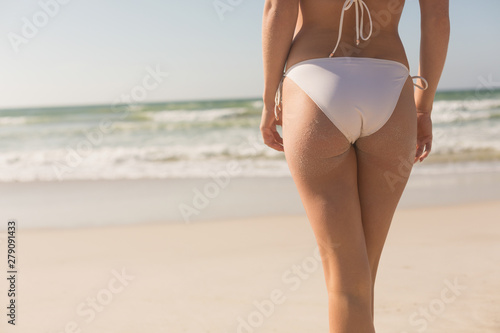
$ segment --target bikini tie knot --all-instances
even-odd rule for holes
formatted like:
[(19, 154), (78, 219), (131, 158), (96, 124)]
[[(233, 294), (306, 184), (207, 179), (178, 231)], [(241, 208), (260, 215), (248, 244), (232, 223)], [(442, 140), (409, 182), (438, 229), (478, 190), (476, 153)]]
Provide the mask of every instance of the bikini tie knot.
[(427, 80), (423, 77), (418, 75), (410, 77), (414, 80), (416, 79), (420, 79), (423, 84), (424, 85), (419, 85), (415, 83), (414, 82), (414, 86), (422, 90), (424, 90), (428, 89), (429, 85)]

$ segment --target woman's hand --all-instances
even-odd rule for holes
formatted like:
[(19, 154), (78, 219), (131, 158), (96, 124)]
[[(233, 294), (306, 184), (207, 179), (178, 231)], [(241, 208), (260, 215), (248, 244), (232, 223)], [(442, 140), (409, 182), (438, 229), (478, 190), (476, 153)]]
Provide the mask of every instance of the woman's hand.
[(261, 121), (260, 128), (264, 142), (268, 146), (278, 151), (284, 151), (283, 146), (283, 140), (277, 130), (276, 126), (281, 126), (282, 124), (281, 112), (278, 113), (279, 120), (275, 120), (274, 105), (274, 101), (271, 103), (265, 103), (263, 108)]
[(432, 122), (430, 112), (419, 112), (417, 109), (417, 137), (416, 152), (414, 162), (415, 164), (419, 159), (421, 163), (429, 154), (431, 150), (432, 146)]

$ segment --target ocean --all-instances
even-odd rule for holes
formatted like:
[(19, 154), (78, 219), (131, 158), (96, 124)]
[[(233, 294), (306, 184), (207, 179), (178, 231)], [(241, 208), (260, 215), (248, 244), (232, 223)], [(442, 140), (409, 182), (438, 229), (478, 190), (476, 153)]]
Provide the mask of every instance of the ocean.
[[(137, 105), (113, 105), (10, 109), (0, 110), (0, 182), (11, 182), (114, 179), (153, 179), (209, 177), (221, 172), (233, 172), (234, 176), (290, 177), (283, 153), (272, 150), (263, 144), (259, 129), (262, 101), (258, 99), (240, 100), (225, 100), (157, 103)], [(416, 174), (430, 174), (500, 172), (500, 90), (437, 92), (432, 116), (434, 138), (431, 156), (413, 169)]]

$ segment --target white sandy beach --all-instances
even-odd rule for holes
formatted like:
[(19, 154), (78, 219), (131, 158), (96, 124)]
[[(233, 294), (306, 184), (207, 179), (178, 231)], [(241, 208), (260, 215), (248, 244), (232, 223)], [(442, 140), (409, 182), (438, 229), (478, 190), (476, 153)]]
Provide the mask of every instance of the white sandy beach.
[[(327, 302), (321, 265), (315, 254), (316, 245), (306, 217), (298, 215), (171, 224), (149, 223), (134, 225), (64, 229), (20, 229), (18, 233), (19, 266), (16, 328), (6, 324), (6, 315), (0, 324), (1, 332), (45, 333), (82, 332), (102, 333), (171, 332), (291, 333), (300, 332), (328, 333)], [(436, 207), (399, 209), (396, 213), (380, 266), (376, 291), (376, 332), (392, 333), (433, 332), (472, 332), (491, 333), (500, 331), (500, 270), (497, 265), (500, 252), (500, 201)], [(6, 281), (2, 278), (1, 304), (6, 304)], [(1, 257), (5, 258), (5, 232), (1, 243)], [(87, 218), (94, 218), (90, 211)]]

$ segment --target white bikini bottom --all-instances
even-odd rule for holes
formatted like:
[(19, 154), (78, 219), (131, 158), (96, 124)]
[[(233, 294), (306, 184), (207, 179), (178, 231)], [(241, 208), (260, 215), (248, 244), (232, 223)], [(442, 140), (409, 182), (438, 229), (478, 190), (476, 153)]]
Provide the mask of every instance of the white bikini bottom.
[[(409, 70), (404, 64), (392, 60), (358, 57), (330, 57), (305, 60), (294, 65), (285, 72), (283, 78), (287, 77), (295, 82), (315, 103), (352, 144), (359, 138), (373, 134), (381, 128), (388, 120), (392, 114), (398, 101), (403, 87), (409, 75)], [(280, 104), (281, 96), (281, 83), (277, 93), (277, 103)], [(427, 83), (422, 77), (423, 83)]]

